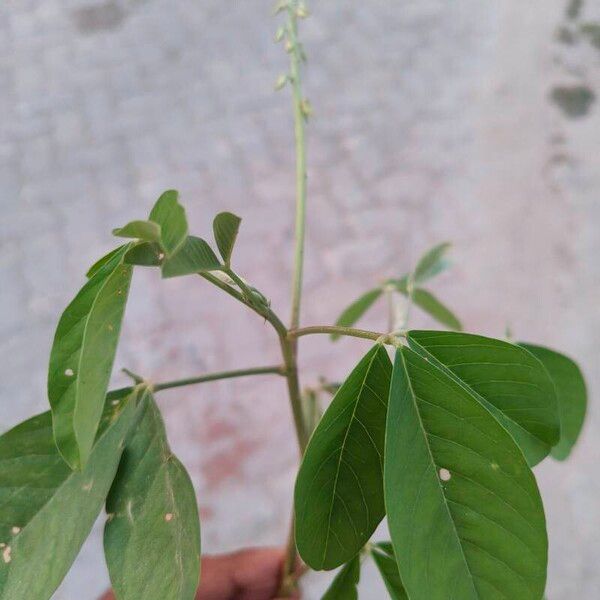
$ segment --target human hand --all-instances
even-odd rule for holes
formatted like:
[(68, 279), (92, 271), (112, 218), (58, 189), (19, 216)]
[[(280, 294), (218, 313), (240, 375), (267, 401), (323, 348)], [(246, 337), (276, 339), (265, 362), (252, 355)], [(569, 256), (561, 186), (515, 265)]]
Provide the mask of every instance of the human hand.
[[(284, 551), (280, 549), (266, 548), (254, 548), (239, 551), (231, 554), (215, 556), (207, 556), (202, 558), (202, 580), (195, 600), (279, 600), (276, 595), (280, 584), (284, 558)], [(108, 592), (100, 600), (115, 600), (112, 592)], [(299, 595), (293, 597), (298, 600)]]

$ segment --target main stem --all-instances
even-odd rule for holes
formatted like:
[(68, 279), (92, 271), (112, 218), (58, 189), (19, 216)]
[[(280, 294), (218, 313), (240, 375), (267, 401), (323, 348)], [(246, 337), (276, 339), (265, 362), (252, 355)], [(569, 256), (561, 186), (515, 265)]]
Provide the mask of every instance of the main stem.
[[(298, 42), (298, 25), (297, 2), (290, 0), (288, 7), (287, 42), (290, 46), (290, 79), (292, 88), (295, 140), (296, 166), (296, 199), (294, 263), (292, 285), (292, 301), (290, 329), (299, 328), (303, 278), (305, 234), (307, 177), (306, 166), (305, 125), (306, 112), (302, 95), (300, 64), (302, 60), (302, 51)], [(285, 339), (281, 339), (281, 347), (288, 372), (287, 377), (289, 394), (301, 455), (303, 455), (307, 445), (309, 434), (303, 411), (297, 364), (298, 343), (297, 338), (286, 335)], [(296, 589), (296, 579), (294, 575), (298, 558), (295, 537), (294, 517), (292, 516), (279, 594), (282, 598), (291, 596)]]
[(291, 329), (299, 327), (303, 276), (305, 235), (307, 174), (306, 167), (305, 122), (305, 112), (302, 93), (300, 64), (302, 60), (302, 53), (298, 41), (298, 20), (295, 3), (290, 2), (288, 9), (288, 41), (291, 46), (290, 55), (290, 77), (292, 89), (294, 120), (296, 163), (296, 205), (294, 267), (292, 287)]

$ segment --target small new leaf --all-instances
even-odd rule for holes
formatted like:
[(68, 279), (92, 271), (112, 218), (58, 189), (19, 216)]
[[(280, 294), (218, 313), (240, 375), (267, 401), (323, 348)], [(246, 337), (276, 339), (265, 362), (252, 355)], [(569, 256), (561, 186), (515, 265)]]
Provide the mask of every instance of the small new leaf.
[(241, 218), (230, 212), (222, 212), (215, 217), (213, 223), (213, 230), (216, 243), (220, 253), (227, 266), (230, 265), (232, 253), (238, 233), (241, 220)]
[(205, 240), (189, 235), (184, 244), (176, 255), (166, 260), (162, 266), (162, 274), (163, 278), (169, 278), (202, 272), (217, 270), (222, 269), (222, 265), (209, 245)]
[[(336, 326), (349, 327), (354, 325), (366, 312), (382, 294), (382, 288), (377, 288), (368, 291), (357, 299), (344, 310), (336, 322)], [(332, 334), (331, 339), (335, 341), (341, 336), (338, 334)]]
[(65, 310), (57, 327), (50, 356), (48, 376), (48, 394), (53, 416), (54, 434), (58, 448), (68, 464), (75, 469), (83, 467), (88, 459), (96, 434), (113, 365), (132, 274), (132, 267), (123, 263), (123, 255), (128, 247), (126, 246), (105, 263), (84, 286)]
[(451, 243), (443, 243), (436, 246), (424, 254), (418, 262), (413, 274), (413, 281), (415, 285), (419, 285), (441, 273), (449, 267), (450, 263), (446, 260), (446, 255), (451, 246)]
[(155, 267), (161, 265), (165, 255), (160, 245), (155, 242), (142, 242), (134, 245), (124, 254), (124, 262), (131, 265)]
[(439, 323), (453, 330), (458, 331), (462, 331), (462, 325), (457, 316), (431, 293), (421, 288), (416, 288), (413, 292), (413, 302), (422, 310), (433, 318)]
[(133, 434), (127, 443), (119, 469), (107, 500), (106, 509), (109, 515), (104, 534), (104, 547), (112, 585), (116, 596), (120, 600), (194, 600), (200, 573), (200, 529), (194, 488), (184, 467), (172, 453), (167, 442), (165, 429), (159, 410), (150, 393), (144, 391), (139, 410), (141, 414)]
[(525, 343), (520, 344), (532, 354), (544, 365), (554, 383), (557, 395), (560, 424), (560, 439), (557, 445), (552, 448), (551, 456), (558, 460), (564, 460), (568, 457), (580, 434), (585, 418), (587, 403), (587, 392), (585, 380), (579, 367), (574, 361), (565, 355), (544, 347)]
[(383, 498), (383, 463), (385, 428), (391, 365), (387, 352), (383, 346), (377, 344), (362, 359), (339, 389), (312, 436), (300, 468), (295, 487), (296, 542), (300, 556), (314, 570), (331, 570), (345, 563), (357, 555), (380, 523), (385, 513)]
[(178, 200), (179, 193), (174, 190), (170, 190), (163, 193), (157, 201), (150, 214), (149, 220), (159, 225), (161, 232), (161, 245), (167, 256), (171, 256), (175, 254), (184, 243), (186, 239), (188, 231), (188, 226), (185, 211)]
[(274, 87), (276, 91), (283, 89), (289, 80), (289, 76), (285, 74), (281, 74), (277, 79)]
[(121, 237), (136, 239), (143, 241), (154, 242), (161, 242), (161, 226), (152, 221), (135, 220), (130, 222), (122, 228), (113, 229), (113, 235)]
[(394, 600), (409, 600), (401, 580), (393, 549), (391, 542), (381, 542), (371, 545), (371, 555), (380, 573), (391, 599)]
[(5, 600), (49, 600), (70, 568), (101, 510), (117, 469), (125, 438), (133, 422), (134, 404), (125, 392), (119, 395), (112, 394), (107, 400), (98, 436), (86, 467), (81, 471), (72, 471), (60, 455), (53, 439), (52, 416), (47, 412), (25, 421), (0, 437), (0, 496), (2, 500), (2, 518), (0, 522), (0, 599)]
[(357, 556), (352, 559), (341, 569), (324, 595), (321, 600), (358, 600), (358, 591), (357, 587), (360, 579), (360, 558)]

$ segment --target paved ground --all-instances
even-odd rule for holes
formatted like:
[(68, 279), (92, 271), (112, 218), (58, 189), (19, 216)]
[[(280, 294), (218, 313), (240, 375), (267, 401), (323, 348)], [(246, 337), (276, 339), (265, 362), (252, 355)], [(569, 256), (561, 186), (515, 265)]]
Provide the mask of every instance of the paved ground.
[[(302, 29), (309, 60), (306, 88), (316, 112), (309, 131), (310, 197), (304, 323), (331, 323), (347, 299), (381, 278), (402, 273), (430, 244), (449, 238), (456, 243), (456, 268), (435, 287), (461, 313), (469, 330), (501, 335), (507, 321), (520, 338), (556, 345), (581, 359), (593, 391), (599, 389), (600, 328), (599, 143), (600, 44), (588, 25), (600, 21), (598, 7), (559, 0), (501, 2), (425, 0), (402, 2), (348, 0), (313, 4), (314, 15)], [(268, 1), (176, 0), (24, 0), (0, 6), (0, 379), (0, 427), (5, 428), (45, 407), (45, 369), (56, 318), (82, 281), (84, 269), (112, 244), (110, 229), (144, 215), (161, 190), (179, 188), (195, 231), (206, 234), (214, 213), (227, 208), (245, 217), (236, 260), (240, 271), (268, 293), (276, 309), (287, 315), (293, 215), (293, 160), (289, 97), (271, 91), (277, 75), (285, 66), (285, 54), (271, 42), (275, 25)], [(286, 533), (295, 456), (282, 382), (266, 378), (214, 384), (164, 394), (162, 401), (175, 448), (192, 473), (201, 505), (205, 549), (215, 552), (253, 543), (279, 543)], [(190, 279), (162, 283), (153, 272), (136, 277), (118, 362), (160, 380), (277, 360), (277, 346), (267, 327), (207, 286)], [(586, 434), (570, 465), (547, 464), (538, 470), (552, 537), (549, 600), (600, 597), (600, 518), (597, 470), (599, 414), (593, 403)], [(307, 384), (321, 372), (340, 377), (365, 346), (346, 340), (333, 349), (325, 339), (309, 339), (301, 346)], [(97, 530), (56, 600), (91, 600), (106, 582)], [(385, 598), (368, 571), (362, 598)], [(323, 580), (315, 580), (307, 596), (315, 599)], [(375, 313), (369, 324), (379, 328), (385, 318)], [(430, 324), (417, 315), (415, 325)]]

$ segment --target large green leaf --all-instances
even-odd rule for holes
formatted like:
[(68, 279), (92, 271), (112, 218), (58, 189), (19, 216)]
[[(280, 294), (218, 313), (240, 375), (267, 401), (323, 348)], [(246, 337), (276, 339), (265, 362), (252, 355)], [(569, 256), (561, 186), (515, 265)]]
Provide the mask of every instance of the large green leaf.
[(480, 400), (511, 434), (524, 453), (530, 465), (535, 465), (546, 456), (559, 439), (560, 427), (554, 387), (546, 369), (530, 352), (514, 344), (481, 336), (461, 333), (426, 331), (411, 331), (408, 335), (409, 345), (417, 352), (422, 354), (456, 377), (462, 385), (477, 395)]
[(200, 528), (195, 493), (187, 472), (169, 448), (161, 415), (151, 395), (147, 392), (143, 400), (143, 413), (133, 436), (128, 442), (114, 483), (107, 501), (108, 520), (105, 528), (104, 545), (111, 580), (117, 600), (194, 600), (200, 572)]
[(145, 221), (137, 220), (130, 222), (123, 227), (119, 228), (113, 230), (113, 235), (120, 237), (131, 238), (151, 242), (161, 242), (161, 226), (152, 221)]
[(296, 541), (301, 557), (314, 570), (329, 570), (337, 567), (353, 558), (369, 539), (385, 514), (383, 495), (383, 456), (387, 403), (391, 373), (391, 362), (384, 347), (376, 344), (362, 359), (339, 389), (312, 436), (305, 454), (298, 476), (295, 489)]
[[(369, 291), (364, 294), (347, 307), (336, 321), (336, 326), (350, 327), (355, 324), (382, 294), (382, 288), (377, 288)], [(339, 339), (340, 335), (338, 334), (332, 334), (330, 339), (334, 340)]]
[(452, 244), (446, 242), (435, 246), (423, 255), (418, 262), (413, 274), (413, 281), (415, 285), (419, 285), (441, 273), (448, 268), (449, 264), (446, 255)]
[(321, 600), (358, 600), (358, 592), (357, 588), (360, 578), (360, 557), (356, 556), (345, 565), (336, 576)]
[(186, 239), (188, 231), (188, 224), (184, 208), (179, 203), (178, 199), (179, 193), (174, 190), (170, 190), (163, 193), (157, 201), (150, 214), (149, 220), (159, 225), (161, 233), (161, 244), (167, 256), (171, 256), (175, 254), (184, 243)]
[(59, 454), (53, 438), (51, 413), (47, 412), (28, 420), (3, 435), (0, 439), (0, 600), (48, 600), (68, 571), (101, 510), (117, 469), (125, 438), (133, 421), (135, 404), (126, 394), (109, 395), (96, 443), (85, 468), (81, 471), (72, 471)]
[(401, 580), (393, 549), (393, 545), (389, 542), (381, 542), (374, 544), (371, 548), (371, 555), (379, 571), (392, 600), (409, 600)]
[(205, 240), (194, 236), (188, 236), (187, 240), (177, 254), (164, 262), (162, 268), (162, 277), (168, 278), (221, 269), (222, 265), (213, 251)]
[(551, 449), (551, 456), (558, 460), (565, 460), (569, 455), (580, 434), (585, 418), (587, 403), (587, 392), (585, 380), (579, 367), (574, 361), (565, 355), (544, 347), (535, 345), (522, 343), (521, 345), (534, 355), (545, 367), (554, 383), (556, 389), (561, 427), (560, 441)]
[(111, 373), (129, 289), (133, 267), (121, 263), (126, 246), (107, 262), (90, 278), (64, 312), (57, 327), (51, 352), (48, 377), (48, 394), (52, 410), (55, 440), (61, 453), (72, 468), (79, 468), (85, 465), (90, 453), (97, 430)]
[(222, 257), (226, 264), (229, 266), (233, 249), (238, 233), (239, 227), (242, 219), (230, 212), (222, 212), (217, 215), (213, 222), (213, 230), (216, 243)]
[(448, 373), (408, 348), (397, 349), (390, 393), (385, 452), (385, 498), (389, 527), (402, 581), (410, 600), (498, 600), (502, 598), (525, 600), (540, 600), (544, 591), (547, 561), (547, 540), (543, 507), (535, 479), (522, 454), (510, 435), (481, 403), (477, 396)]

